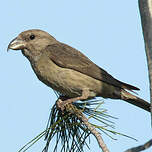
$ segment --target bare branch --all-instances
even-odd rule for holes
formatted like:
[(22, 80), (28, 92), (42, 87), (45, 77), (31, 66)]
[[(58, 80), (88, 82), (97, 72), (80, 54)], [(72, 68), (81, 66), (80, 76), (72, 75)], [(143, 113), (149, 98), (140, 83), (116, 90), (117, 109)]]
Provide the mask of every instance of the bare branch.
[(152, 139), (150, 140), (143, 145), (140, 145), (140, 146), (129, 149), (126, 151), (124, 152), (139, 152), (147, 149), (152, 146)]
[(141, 18), (141, 20), (143, 32), (145, 44), (145, 48), (147, 59), (149, 75), (150, 87), (150, 92), (151, 108), (151, 117), (152, 115), (152, 0), (139, 0), (139, 7)]
[[(145, 49), (147, 58), (148, 68), (149, 75), (150, 87), (150, 93), (151, 109), (151, 120), (152, 118), (152, 0), (140, 0), (138, 1), (139, 3), (139, 7), (141, 18), (141, 20), (143, 32), (145, 44)], [(151, 145), (152, 147), (152, 139), (150, 140), (143, 145), (129, 149), (126, 151), (124, 152), (138, 152), (148, 149)]]

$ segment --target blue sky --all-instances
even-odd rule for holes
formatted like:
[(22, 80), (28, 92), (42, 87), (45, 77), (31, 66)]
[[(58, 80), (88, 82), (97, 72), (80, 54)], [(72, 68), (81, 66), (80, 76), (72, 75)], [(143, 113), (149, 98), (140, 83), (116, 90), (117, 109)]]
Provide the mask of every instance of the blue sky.
[[(23, 57), (20, 51), (10, 51), (8, 54), (6, 50), (8, 43), (21, 32), (25, 30), (38, 28), (46, 31), (53, 35), (58, 40), (75, 47), (86, 55), (97, 64), (118, 79), (136, 86), (142, 90), (138, 92), (138, 95), (149, 102), (149, 85), (146, 58), (142, 33), (139, 13), (137, 1), (130, 0), (126, 1), (119, 0), (115, 1), (97, 0), (92, 1), (86, 0), (76, 0), (78, 1), (64, 0), (60, 1), (56, 0), (33, 1), (25, 0), (20, 1), (16, 0), (10, 1), (6, 0), (1, 2), (0, 8), (1, 22), (1, 26), (0, 30), (1, 36), (0, 40), (1, 44), (0, 62), (1, 76), (0, 82), (1, 86), (0, 107), (0, 118), (1, 122), (0, 129), (0, 135), (1, 151), (12, 152), (16, 152), (26, 143), (38, 134), (45, 129), (50, 110), (56, 99), (54, 92), (48, 87), (38, 80), (31, 68), (31, 67), (27, 59)], [(115, 141), (104, 135), (102, 135), (107, 145), (112, 152), (121, 152), (127, 149), (144, 143), (151, 138), (151, 131), (150, 114), (125, 102), (118, 100), (105, 99), (104, 108), (107, 108), (110, 114), (119, 118), (119, 119), (115, 121), (116, 131), (127, 134), (139, 140), (137, 142), (121, 136), (116, 136), (117, 140)], [(40, 152), (46, 142), (41, 141), (32, 147), (28, 152)], [(92, 135), (90, 148), (90, 152), (96, 152), (100, 150), (96, 141)], [(144, 151), (147, 152), (152, 151), (152, 149)]]

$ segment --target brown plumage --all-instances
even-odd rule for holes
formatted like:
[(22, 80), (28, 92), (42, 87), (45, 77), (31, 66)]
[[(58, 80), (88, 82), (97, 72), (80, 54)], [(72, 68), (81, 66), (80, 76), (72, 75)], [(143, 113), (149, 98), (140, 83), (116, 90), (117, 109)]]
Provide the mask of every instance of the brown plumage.
[(69, 46), (58, 41), (48, 33), (40, 30), (29, 30), (23, 32), (16, 38), (11, 41), (8, 47), (8, 49), (18, 50), (22, 50), (23, 55), (27, 57), (29, 60), (33, 69), (40, 81), (44, 82), (47, 85), (61, 94), (69, 98), (73, 98), (76, 97), (81, 96), (84, 89), (88, 89), (89, 91), (88, 99), (100, 96), (105, 98), (120, 99), (124, 100), (141, 108), (145, 110), (150, 111), (150, 104), (142, 99), (139, 98), (126, 91), (127, 90), (131, 91), (135, 90), (139, 90), (138, 88), (128, 84), (122, 82), (116, 79), (109, 74), (104, 70), (95, 64), (88, 58), (79, 51)]

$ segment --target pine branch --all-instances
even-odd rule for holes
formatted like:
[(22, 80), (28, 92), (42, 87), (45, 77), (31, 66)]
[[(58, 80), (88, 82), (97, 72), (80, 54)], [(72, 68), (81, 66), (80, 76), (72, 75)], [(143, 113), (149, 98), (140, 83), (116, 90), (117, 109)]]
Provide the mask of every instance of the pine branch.
[[(81, 102), (82, 101), (78, 101), (71, 104), (66, 105), (63, 111), (57, 107), (57, 103), (52, 107), (47, 126), (46, 130), (41, 133), (22, 147), (19, 151), (20, 152), (24, 152), (27, 150), (36, 143), (43, 137), (45, 137), (46, 142), (46, 146), (44, 147), (43, 152), (48, 152), (49, 150), (49, 145), (51, 146), (50, 149), (52, 152), (56, 152), (60, 151), (61, 152), (84, 152), (84, 146), (89, 149), (90, 139), (90, 134), (94, 135), (97, 140), (100, 147), (103, 151), (104, 152), (109, 152), (101, 136), (100, 132), (102, 132), (109, 136), (111, 138), (115, 140), (110, 134), (110, 133), (114, 135), (120, 135), (136, 140), (133, 138), (128, 136), (109, 129), (110, 128), (114, 129), (114, 122), (109, 119), (113, 118), (111, 119), (116, 119), (115, 117), (111, 116), (106, 113), (107, 110), (103, 109), (100, 106), (104, 103), (100, 100), (94, 99), (93, 100), (89, 100)], [(94, 123), (89, 123), (91, 122), (87, 121), (91, 119), (94, 120)], [(53, 141), (53, 144), (50, 144), (51, 141)], [(54, 137), (55, 141), (51, 139), (53, 139)], [(88, 138), (89, 140), (89, 145), (88, 142)]]
[(66, 106), (66, 110), (71, 112), (77, 116), (81, 121), (82, 119), (82, 121), (87, 127), (90, 131), (95, 137), (99, 145), (103, 152), (109, 152), (109, 151), (101, 136), (101, 134), (96, 130), (95, 126), (94, 126), (88, 122), (88, 120), (81, 111), (76, 108), (75, 108), (73, 104), (69, 104), (67, 108)]

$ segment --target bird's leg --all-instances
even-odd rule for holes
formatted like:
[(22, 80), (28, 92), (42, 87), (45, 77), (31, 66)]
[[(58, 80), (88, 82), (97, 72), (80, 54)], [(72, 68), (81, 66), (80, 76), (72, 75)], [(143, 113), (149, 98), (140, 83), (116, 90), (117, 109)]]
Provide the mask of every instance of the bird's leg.
[(63, 111), (64, 110), (66, 105), (69, 104), (70, 104), (76, 101), (80, 100), (84, 100), (88, 98), (90, 93), (89, 89), (87, 88), (86, 88), (82, 90), (82, 95), (78, 97), (68, 99), (64, 100), (61, 99), (63, 98), (59, 98), (57, 101), (57, 106)]

